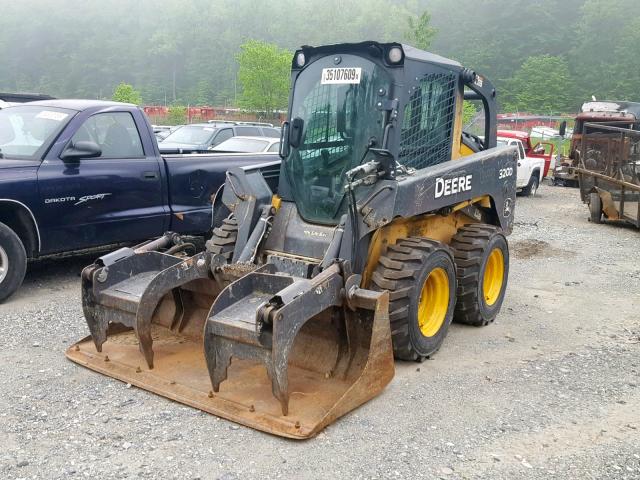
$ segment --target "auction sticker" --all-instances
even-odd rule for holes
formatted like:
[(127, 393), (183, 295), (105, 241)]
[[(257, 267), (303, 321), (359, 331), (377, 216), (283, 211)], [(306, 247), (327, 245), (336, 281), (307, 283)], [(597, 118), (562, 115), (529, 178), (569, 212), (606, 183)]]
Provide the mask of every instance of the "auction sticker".
[(60, 122), (61, 121), (65, 119), (68, 115), (64, 113), (55, 111), (45, 111), (47, 110), (39, 112), (36, 116), (36, 118), (41, 119), (52, 120)]
[(359, 84), (361, 79), (361, 68), (357, 67), (347, 67), (343, 68), (324, 68), (322, 71), (321, 84)]

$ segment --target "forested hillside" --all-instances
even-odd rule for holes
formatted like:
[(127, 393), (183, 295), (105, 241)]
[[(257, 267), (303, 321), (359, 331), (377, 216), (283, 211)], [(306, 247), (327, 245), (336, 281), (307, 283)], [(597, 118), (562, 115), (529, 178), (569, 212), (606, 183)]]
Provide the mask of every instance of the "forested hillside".
[(486, 74), (498, 87), (503, 110), (537, 110), (541, 113), (576, 110), (586, 97), (640, 100), (640, 3), (636, 0), (354, 0), (279, 0), (257, 2), (253, 0), (117, 0), (91, 1), (59, 0), (0, 0), (0, 91), (24, 91), (48, 93), (57, 96), (110, 98), (115, 87), (123, 80), (139, 89), (144, 103), (234, 105), (239, 91), (236, 56), (242, 43), (250, 39), (264, 40), (292, 51), (299, 45), (364, 40), (406, 40), (409, 20), (428, 10), (437, 33), (430, 50), (456, 59)]

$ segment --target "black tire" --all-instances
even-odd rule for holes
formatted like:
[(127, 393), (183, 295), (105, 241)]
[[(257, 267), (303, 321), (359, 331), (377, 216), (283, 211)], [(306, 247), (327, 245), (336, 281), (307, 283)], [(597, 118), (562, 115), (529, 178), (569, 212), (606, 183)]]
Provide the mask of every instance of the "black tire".
[(534, 196), (537, 192), (539, 186), (538, 173), (534, 172), (531, 177), (527, 186), (523, 188), (522, 193), (525, 196)]
[[(455, 267), (452, 254), (448, 246), (440, 242), (418, 237), (411, 237), (400, 241), (395, 245), (388, 246), (386, 253), (381, 257), (372, 276), (372, 289), (380, 291), (387, 289), (390, 293), (390, 320), (394, 354), (397, 359), (406, 360), (422, 361), (435, 353), (440, 347), (446, 335), (453, 316), (456, 286)], [(433, 303), (421, 302), (422, 296), (427, 288), (440, 300)], [(424, 314), (419, 318), (419, 311)]]
[(602, 223), (602, 213), (603, 215), (602, 206), (602, 200), (597, 192), (591, 192), (589, 195), (590, 222), (598, 224)]
[[(455, 322), (476, 326), (484, 326), (494, 321), (500, 310), (504, 297), (508, 281), (509, 265), (509, 253), (507, 241), (502, 232), (494, 226), (483, 224), (476, 224), (461, 228), (453, 238), (451, 244), (454, 254), (457, 272), (457, 299), (454, 317)], [(497, 279), (494, 283), (488, 280), (490, 297), (486, 299), (485, 284), (485, 276), (489, 267), (490, 276), (496, 267), (497, 263), (501, 263), (503, 268), (501, 284), (497, 286)], [(491, 264), (488, 268), (488, 261), (492, 253), (497, 258), (491, 257)], [(500, 253), (493, 253), (497, 248)]]
[(228, 263), (230, 263), (232, 259), (235, 246), (237, 240), (238, 226), (235, 216), (232, 214), (223, 220), (221, 225), (213, 230), (212, 236), (206, 243), (206, 247), (208, 251), (214, 254), (219, 254), (224, 256)]
[(26, 252), (23, 244), (20, 239), (14, 231), (3, 223), (0, 223), (0, 302), (6, 299), (14, 293), (21, 285), (26, 274), (27, 258)]

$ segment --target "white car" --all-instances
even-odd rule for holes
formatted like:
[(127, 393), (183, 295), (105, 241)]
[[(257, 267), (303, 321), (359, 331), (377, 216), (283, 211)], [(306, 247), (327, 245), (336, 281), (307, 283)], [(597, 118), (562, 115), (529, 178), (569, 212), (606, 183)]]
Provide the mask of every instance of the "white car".
[(518, 139), (503, 137), (498, 137), (497, 142), (498, 146), (516, 146), (518, 151), (517, 176), (516, 187), (519, 192), (526, 196), (535, 196), (538, 188), (542, 181), (545, 163), (544, 158), (538, 158), (526, 157), (525, 150), (523, 143)]
[(280, 139), (278, 138), (253, 136), (236, 136), (224, 141), (214, 147), (210, 148), (209, 150), (214, 153), (279, 153)]

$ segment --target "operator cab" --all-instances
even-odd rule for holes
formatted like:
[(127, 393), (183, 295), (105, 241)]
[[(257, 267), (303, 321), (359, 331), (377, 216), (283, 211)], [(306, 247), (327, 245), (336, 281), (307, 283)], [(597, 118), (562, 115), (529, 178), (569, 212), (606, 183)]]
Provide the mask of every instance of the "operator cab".
[(301, 219), (309, 223), (336, 226), (347, 211), (353, 177), (360, 175), (358, 186), (370, 186), (379, 179), (392, 179), (399, 175), (445, 162), (463, 155), (495, 146), (495, 124), (486, 121), (487, 129), (473, 141), (478, 145), (462, 153), (462, 126), (457, 114), (465, 98), (483, 101), (486, 118), (495, 113), (495, 91), (487, 81), (454, 61), (396, 43), (365, 42), (324, 47), (302, 47), (294, 56), (292, 68), (292, 94), (290, 100), (290, 122), (284, 122), (281, 152), (283, 163), (278, 192), (284, 201), (294, 201)]

